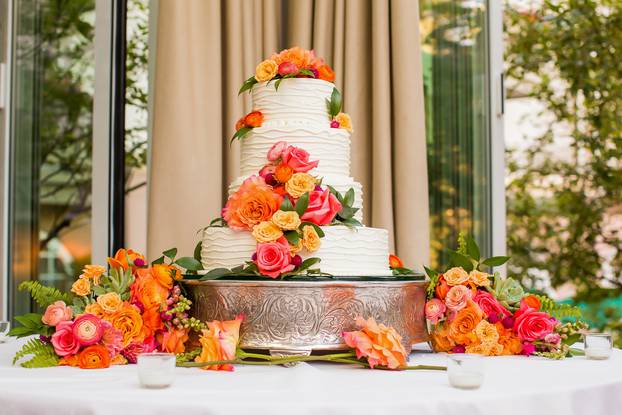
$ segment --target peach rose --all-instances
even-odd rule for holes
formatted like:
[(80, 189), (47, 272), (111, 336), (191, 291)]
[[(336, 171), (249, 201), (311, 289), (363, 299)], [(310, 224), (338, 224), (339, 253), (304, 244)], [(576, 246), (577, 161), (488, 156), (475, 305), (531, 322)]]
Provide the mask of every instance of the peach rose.
[(281, 237), (280, 239), (274, 242), (264, 243), (257, 244), (257, 257), (256, 262), (258, 269), (261, 274), (272, 278), (276, 278), (282, 274), (294, 270), (295, 266), (291, 262), (290, 246), (285, 237)]
[(444, 278), (448, 285), (452, 286), (461, 285), (465, 285), (469, 280), (469, 274), (461, 267), (455, 267), (450, 269), (443, 274)]
[(137, 307), (133, 306), (125, 302), (121, 310), (104, 318), (112, 324), (114, 328), (120, 331), (123, 337), (123, 345), (126, 346), (133, 342), (138, 342), (142, 341), (144, 336), (142, 332), (143, 328), (143, 321), (140, 313)]
[(82, 273), (79, 278), (82, 278), (92, 280), (93, 285), (99, 285), (101, 276), (105, 273), (106, 269), (105, 267), (98, 265), (86, 265), (83, 269)]
[(320, 248), (321, 244), (321, 240), (314, 227), (309, 225), (303, 226), (303, 236), (302, 243), (304, 247), (310, 252), (315, 252)]
[(161, 278), (156, 278), (154, 270), (155, 266), (151, 268), (145, 268), (137, 270), (135, 281), (130, 288), (131, 300), (134, 303), (140, 303), (147, 309), (156, 307), (157, 308), (166, 303), (169, 293), (168, 288), (161, 283), (162, 275)]
[(301, 197), (304, 193), (311, 192), (314, 190), (317, 183), (317, 180), (312, 176), (306, 173), (294, 173), (284, 186), (286, 190), (292, 197), (297, 198)]
[(97, 298), (97, 302), (105, 313), (114, 313), (120, 310), (123, 304), (121, 298), (118, 293), (114, 292), (109, 292), (102, 295)]
[(303, 243), (302, 239), (298, 239), (298, 241), (296, 245), (290, 245), (290, 254), (293, 256), (300, 252), (303, 248)]
[(282, 158), (283, 162), (291, 167), (295, 172), (300, 173), (304, 173), (309, 171), (317, 167), (319, 163), (319, 160), (313, 161), (309, 160), (310, 156), (308, 152), (304, 149), (292, 146), (288, 146), (283, 153)]
[(108, 350), (105, 346), (99, 345), (94, 345), (85, 348), (78, 356), (78, 364), (81, 369), (91, 369), (106, 368), (110, 366), (110, 356)]
[(268, 59), (261, 62), (256, 66), (255, 73), (255, 78), (258, 82), (262, 82), (267, 81), (273, 79), (276, 75), (278, 71), (278, 65), (273, 59)]
[(472, 270), (469, 274), (469, 278), (470, 282), (471, 282), (477, 286), (485, 287), (490, 286), (489, 274), (487, 273), (476, 270)]
[(274, 174), (274, 178), (280, 183), (287, 183), (290, 179), (294, 173), (294, 171), (292, 167), (286, 164), (282, 163), (275, 168)]
[(494, 324), (492, 324), (485, 320), (481, 320), (478, 324), (475, 329), (475, 333), (478, 339), (482, 343), (496, 343), (499, 338), (499, 334)]
[[(201, 354), (194, 360), (196, 362), (230, 361), (236, 359), (236, 352), (239, 339), (239, 332), (243, 317), (239, 316), (235, 320), (225, 321), (213, 321), (207, 323), (208, 328), (202, 331), (202, 334), (199, 340), (201, 345)], [(232, 371), (234, 367), (230, 364), (215, 364), (217, 365), (203, 366), (202, 369), (207, 370), (219, 370)]]
[(138, 267), (142, 267), (146, 265), (145, 257), (141, 254), (131, 249), (119, 249), (115, 254), (113, 258), (108, 257), (108, 262), (111, 267), (117, 269), (121, 269), (126, 270), (132, 268), (133, 270)]
[(84, 297), (85, 296), (89, 295), (91, 292), (91, 286), (89, 280), (80, 278), (74, 282), (71, 288), (71, 291), (75, 293), (76, 295)]
[(253, 111), (245, 116), (244, 121), (245, 126), (248, 127), (254, 128), (258, 127), (262, 127), (261, 126), (263, 122), (263, 114), (259, 111)]
[(345, 113), (341, 112), (335, 116), (333, 119), (339, 123), (340, 128), (346, 129), (348, 132), (352, 133), (353, 131), (352, 122), (350, 116)]
[(283, 236), (282, 230), (272, 222), (268, 221), (263, 221), (253, 227), (252, 235), (257, 242), (261, 243), (272, 242), (277, 240)]
[(447, 308), (453, 311), (458, 311), (464, 308), (467, 304), (467, 302), (471, 300), (472, 296), (470, 289), (462, 285), (461, 285), (451, 287), (446, 296), (445, 301)]
[(377, 324), (373, 317), (366, 320), (361, 317), (357, 317), (356, 322), (357, 326), (362, 329), (360, 331), (344, 332), (343, 337), (346, 344), (350, 347), (355, 349), (357, 358), (366, 357), (371, 368), (378, 365), (394, 369), (405, 366), (407, 361), (407, 353), (401, 342), (401, 337), (394, 328), (385, 326), (382, 324)]
[(299, 215), (296, 211), (285, 211), (279, 210), (274, 213), (271, 219), (272, 222), (282, 230), (296, 230), (300, 226), (301, 222)]
[(449, 335), (456, 344), (467, 345), (476, 341), (477, 337), (474, 332), (476, 327), (482, 319), (482, 312), (476, 304), (470, 302), (467, 306), (460, 310), (451, 322), (449, 326)]
[(252, 230), (252, 227), (260, 222), (269, 220), (272, 216), (279, 208), (281, 203), (282, 197), (273, 191), (271, 187), (265, 183), (265, 180), (259, 176), (251, 176), (244, 181), (238, 190), (230, 196), (222, 212), (223, 219), (226, 221), (230, 228), (238, 230)]
[(189, 337), (188, 333), (189, 329), (177, 329), (175, 330), (168, 330), (163, 333), (159, 333), (157, 337), (158, 342), (161, 346), (161, 350), (165, 352), (178, 354), (179, 353), (185, 353), (185, 343)]
[(301, 220), (310, 222), (320, 226), (330, 224), (338, 213), (342, 210), (342, 206), (338, 199), (327, 189), (325, 190), (317, 190), (309, 193), (309, 204), (304, 214), (302, 215)]
[(59, 300), (49, 305), (48, 306), (42, 318), (42, 323), (49, 326), (57, 326), (60, 322), (65, 321), (70, 321), (73, 316), (72, 308), (67, 306), (64, 301)]

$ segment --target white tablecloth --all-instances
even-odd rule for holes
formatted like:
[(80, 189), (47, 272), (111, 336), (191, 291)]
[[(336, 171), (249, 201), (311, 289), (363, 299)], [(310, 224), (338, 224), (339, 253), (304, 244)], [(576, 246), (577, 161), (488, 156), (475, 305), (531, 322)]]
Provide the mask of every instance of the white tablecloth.
[[(18, 346), (16, 341), (0, 345), (0, 414), (162, 414), (169, 415), (184, 414), (267, 414), (271, 415), (286, 414), (356, 414), (465, 415), (488, 414), (494, 415), (563, 414), (607, 415), (622, 413), (622, 351), (616, 350), (612, 358), (606, 361), (591, 361), (581, 357), (558, 361), (529, 357), (498, 357), (486, 359), (486, 378), (482, 388), (473, 392), (450, 388), (445, 372), (421, 371), (390, 372), (332, 365), (325, 363), (303, 364), (292, 368), (276, 367), (238, 366), (233, 373), (205, 371), (192, 368), (177, 368), (175, 384), (166, 390), (148, 390), (139, 388), (135, 365), (130, 365), (98, 370), (83, 370), (67, 367), (32, 369), (11, 366), (11, 359)], [(412, 353), (411, 364), (444, 364), (446, 356), (427, 353)]]

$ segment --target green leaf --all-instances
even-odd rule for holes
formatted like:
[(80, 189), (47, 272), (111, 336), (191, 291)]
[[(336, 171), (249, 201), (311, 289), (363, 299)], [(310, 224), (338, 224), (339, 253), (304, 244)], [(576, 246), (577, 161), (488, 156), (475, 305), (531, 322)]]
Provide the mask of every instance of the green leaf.
[(348, 218), (350, 219), (341, 220), (340, 223), (352, 229), (362, 226), (361, 222), (354, 218)]
[(209, 227), (227, 227), (227, 222), (222, 217), (218, 217), (214, 219), (213, 219), (208, 226)]
[(315, 73), (308, 69), (304, 68), (298, 71), (298, 74), (300, 74), (308, 76), (315, 78)]
[(253, 75), (251, 77), (244, 81), (242, 85), (239, 90), (238, 95), (239, 95), (246, 91), (251, 89), (258, 82)]
[(341, 94), (338, 89), (334, 87), (329, 101), (327, 101), (328, 112), (331, 119), (341, 112), (342, 102), (342, 98)]
[(39, 328), (42, 324), (42, 315), (35, 313), (28, 313), (23, 315), (15, 317), (15, 320), (19, 322), (23, 326), (31, 329), (35, 329)]
[(343, 206), (344, 204), (344, 199), (340, 192), (339, 192), (333, 187), (329, 185), (326, 187), (328, 187), (330, 191), (338, 200)]
[(438, 277), (440, 273), (425, 266), (423, 267), (425, 272), (430, 279), (434, 279)]
[(303, 230), (305, 226), (312, 226), (315, 230), (319, 237), (322, 238), (326, 235), (325, 234), (321, 227), (313, 223), (304, 221), (306, 222), (302, 222), (299, 228), (301, 230)]
[(205, 274), (199, 279), (203, 281), (208, 280), (217, 279), (222, 277), (225, 276), (229, 276), (232, 274), (230, 269), (225, 268), (216, 268), (211, 270)]
[(343, 198), (343, 204), (348, 207), (352, 207), (355, 200), (355, 193), (353, 188), (350, 188), (346, 193), (344, 197)]
[(492, 267), (500, 266), (506, 263), (510, 258), (511, 257), (505, 256), (496, 256), (488, 258), (481, 262), (483, 263), (481, 264)]
[(450, 261), (453, 266), (461, 267), (468, 272), (472, 271), (474, 267), (472, 262), (470, 258), (464, 255), (454, 251), (449, 251), (449, 255)]
[(471, 237), (467, 237), (466, 240), (466, 247), (467, 255), (469, 256), (476, 261), (480, 261), (480, 251), (478, 246), (475, 240)]
[(174, 260), (176, 255), (177, 255), (177, 248), (172, 248), (167, 250), (162, 253), (164, 257)]
[(201, 261), (202, 242), (203, 241), (199, 241), (195, 247), (193, 252), (193, 256), (197, 261)]
[(241, 128), (235, 132), (231, 139), (229, 144), (231, 146), (234, 140), (243, 138), (245, 135), (253, 129), (253, 127), (243, 127)]
[(72, 300), (72, 295), (64, 293), (53, 287), (50, 287), (43, 285), (37, 281), (24, 281), (18, 287), (19, 291), (28, 291), (33, 300), (42, 308), (47, 308), (47, 306), (57, 301), (63, 301), (67, 304), (71, 304)]
[(288, 231), (284, 232), (284, 235), (287, 240), (291, 245), (296, 246), (298, 243), (300, 239), (300, 235), (299, 235), (298, 231), (292, 230), (293, 231)]
[(53, 347), (50, 343), (45, 343), (37, 338), (34, 338), (25, 343), (19, 351), (15, 355), (12, 363), (15, 364), (21, 359), (28, 356), (32, 356), (30, 359), (20, 364), (22, 367), (29, 368), (50, 367), (57, 366), (60, 359), (56, 354)]
[(338, 214), (338, 216), (345, 220), (352, 218), (359, 209), (358, 208), (354, 208), (343, 205), (342, 208)]
[(304, 260), (298, 268), (298, 271), (301, 271), (309, 269), (312, 266), (321, 262), (321, 259), (316, 257), (312, 257), (305, 260)]
[(175, 261), (175, 265), (176, 264), (185, 269), (188, 271), (196, 271), (204, 269), (200, 261), (192, 257), (181, 257)]
[(393, 275), (412, 275), (416, 273), (411, 269), (403, 267), (395, 267), (397, 268), (392, 268)]
[(291, 202), (291, 201), (288, 197), (284, 197), (281, 204), (280, 209), (280, 210), (285, 211), (294, 211), (294, 207)]
[(151, 265), (163, 264), (164, 262), (165, 257), (163, 256), (160, 257), (151, 262)]
[(305, 193), (300, 197), (296, 203), (295, 210), (299, 216), (302, 216), (305, 212), (308, 206), (309, 202), (309, 192)]

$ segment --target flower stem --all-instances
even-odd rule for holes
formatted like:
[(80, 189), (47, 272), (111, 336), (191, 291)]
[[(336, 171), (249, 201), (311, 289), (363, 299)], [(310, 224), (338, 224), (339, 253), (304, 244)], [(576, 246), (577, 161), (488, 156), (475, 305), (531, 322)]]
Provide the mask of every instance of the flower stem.
[(427, 370), (446, 371), (448, 367), (443, 366), (425, 365), (416, 365), (412, 366), (405, 366), (399, 367), (399, 370)]

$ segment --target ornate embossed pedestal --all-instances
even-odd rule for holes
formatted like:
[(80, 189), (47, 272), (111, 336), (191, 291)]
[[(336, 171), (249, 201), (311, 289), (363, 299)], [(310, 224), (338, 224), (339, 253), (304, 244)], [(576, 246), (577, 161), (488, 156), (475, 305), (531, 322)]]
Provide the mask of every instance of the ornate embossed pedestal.
[(428, 340), (424, 317), (425, 289), (427, 282), (420, 280), (387, 279), (375, 281), (338, 280), (318, 281), (247, 281), (225, 280), (206, 281), (188, 280), (184, 281), (193, 304), (192, 315), (203, 321), (234, 319), (238, 314), (243, 314), (245, 318), (241, 329), (240, 346), (246, 349), (266, 349), (275, 354), (308, 354), (314, 351), (341, 350), (347, 348), (340, 333), (356, 329), (354, 322), (355, 316), (373, 317), (380, 323), (394, 327), (402, 336), (404, 345), (409, 351), (412, 344)]

